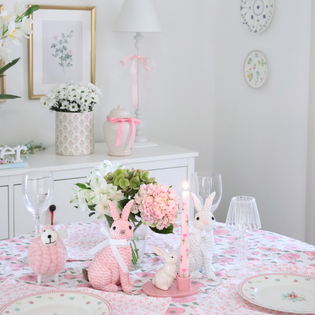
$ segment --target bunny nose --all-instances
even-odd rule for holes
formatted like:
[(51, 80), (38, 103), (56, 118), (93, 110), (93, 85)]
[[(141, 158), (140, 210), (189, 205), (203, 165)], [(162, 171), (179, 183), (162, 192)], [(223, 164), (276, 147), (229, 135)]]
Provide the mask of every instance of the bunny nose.
[(46, 236), (50, 239), (52, 236), (50, 235)]
[(125, 230), (120, 230), (120, 234), (125, 234)]
[(204, 220), (203, 222), (206, 226), (208, 224), (208, 220)]

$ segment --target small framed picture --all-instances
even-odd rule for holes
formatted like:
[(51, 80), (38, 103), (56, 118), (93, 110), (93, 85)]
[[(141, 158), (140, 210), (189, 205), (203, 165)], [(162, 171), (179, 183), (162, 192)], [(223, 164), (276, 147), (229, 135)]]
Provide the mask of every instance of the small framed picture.
[(83, 6), (60, 6), (40, 5), (40, 9), (33, 14), (33, 29), (34, 33), (30, 35), (29, 46), (29, 99), (38, 99), (47, 93), (57, 85), (69, 81), (74, 81), (95, 84), (95, 30), (96, 8)]

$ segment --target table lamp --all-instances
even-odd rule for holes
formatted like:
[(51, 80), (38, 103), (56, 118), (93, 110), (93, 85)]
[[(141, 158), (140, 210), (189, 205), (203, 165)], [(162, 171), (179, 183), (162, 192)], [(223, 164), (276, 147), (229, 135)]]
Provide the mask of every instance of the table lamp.
[[(137, 33), (134, 37), (135, 41), (135, 47), (137, 51), (137, 56), (140, 56), (140, 51), (143, 39), (142, 33), (147, 32), (160, 32), (162, 31), (152, 0), (124, 0), (114, 29), (115, 32), (122, 32)], [(141, 124), (136, 127), (136, 133), (134, 145), (135, 148), (143, 147), (156, 146), (155, 142), (149, 142), (147, 138), (143, 133), (144, 126), (143, 125), (144, 119), (142, 109), (140, 105), (139, 80), (140, 68), (141, 60), (136, 59), (137, 64), (136, 65), (137, 70), (136, 79), (136, 88), (137, 86), (136, 96), (134, 104), (137, 108), (135, 112), (136, 118), (140, 120)]]

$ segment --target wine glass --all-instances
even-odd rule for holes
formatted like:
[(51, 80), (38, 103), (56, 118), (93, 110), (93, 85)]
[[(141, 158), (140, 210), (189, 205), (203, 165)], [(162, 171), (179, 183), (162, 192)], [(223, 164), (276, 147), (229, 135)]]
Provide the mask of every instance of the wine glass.
[(47, 210), (51, 203), (53, 198), (53, 177), (51, 172), (39, 171), (35, 171), (31, 172), (24, 172), (22, 179), (22, 195), (23, 201), (28, 210), (32, 213), (35, 223), (35, 236), (40, 235), (40, 219), (42, 214)]
[(226, 224), (229, 229), (236, 230), (239, 232), (238, 246), (239, 248), (238, 265), (236, 269), (230, 270), (227, 273), (227, 275), (232, 276), (240, 276), (247, 271), (247, 258), (248, 240), (246, 234), (247, 231), (256, 230), (261, 228), (261, 223), (256, 202), (255, 198), (247, 196), (236, 196), (238, 197), (233, 197), (230, 203), (226, 220)]
[(207, 172), (196, 172), (192, 173), (191, 180), (191, 191), (198, 197), (202, 204), (204, 204), (207, 198), (212, 192), (216, 192), (211, 208), (212, 214), (218, 207), (222, 197), (222, 179), (221, 174), (214, 172), (215, 173)]

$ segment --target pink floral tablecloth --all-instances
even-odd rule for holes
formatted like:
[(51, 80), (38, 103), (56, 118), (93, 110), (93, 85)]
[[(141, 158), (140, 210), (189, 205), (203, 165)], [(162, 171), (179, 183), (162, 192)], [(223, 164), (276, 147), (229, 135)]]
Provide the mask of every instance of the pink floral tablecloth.
[[(142, 292), (142, 287), (144, 283), (151, 280), (155, 271), (162, 266), (162, 259), (153, 254), (152, 247), (156, 245), (165, 248), (169, 251), (174, 251), (179, 245), (179, 227), (175, 228), (174, 235), (159, 235), (149, 232), (144, 262), (139, 270), (130, 272), (133, 283), (133, 290), (132, 295), (127, 297), (123, 292), (118, 293), (122, 301), (131, 306), (126, 310), (118, 310), (113, 300), (115, 314), (123, 315), (128, 314), (194, 314), (198, 315), (223, 314), (275, 314), (271, 311), (256, 306), (244, 301), (238, 294), (236, 289), (240, 280), (226, 276), (226, 271), (232, 268), (237, 260), (237, 236), (228, 231), (223, 224), (218, 224), (214, 234), (216, 244), (214, 262), (214, 266), (218, 280), (212, 281), (205, 278), (193, 281), (201, 288), (199, 294), (189, 297), (158, 300), (154, 299), (150, 300)], [(248, 256), (250, 269), (255, 273), (289, 270), (293, 272), (312, 274), (315, 270), (315, 247), (299, 241), (270, 232), (259, 230), (248, 234), (249, 240)], [(91, 257), (86, 251), (102, 241), (104, 237), (100, 232), (100, 224), (95, 222), (75, 224), (63, 225), (58, 228), (68, 227), (69, 236), (65, 243), (67, 247), (69, 261), (67, 262), (66, 269), (59, 276), (60, 283), (58, 288), (66, 289), (73, 288), (85, 290), (91, 290), (89, 284), (83, 279), (82, 268), (89, 266)], [(30, 269), (25, 260), (29, 243), (29, 234), (0, 242), (0, 307), (11, 298), (12, 287), (23, 285), (23, 290), (35, 290), (36, 276)], [(53, 277), (43, 277), (43, 287), (51, 289), (56, 286), (53, 281)], [(139, 306), (139, 301), (148, 307), (141, 307), (141, 313), (136, 311)], [(106, 296), (111, 301), (111, 293)]]

